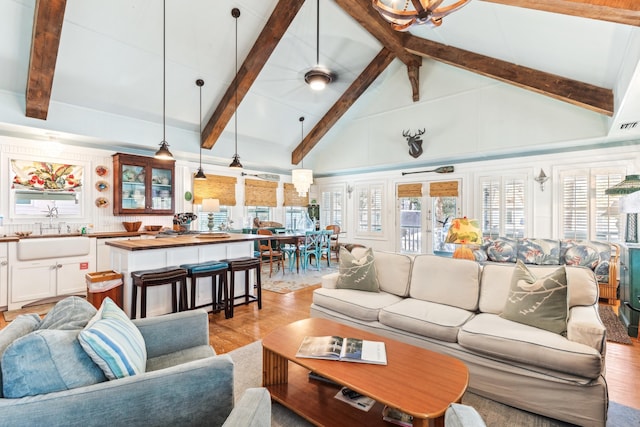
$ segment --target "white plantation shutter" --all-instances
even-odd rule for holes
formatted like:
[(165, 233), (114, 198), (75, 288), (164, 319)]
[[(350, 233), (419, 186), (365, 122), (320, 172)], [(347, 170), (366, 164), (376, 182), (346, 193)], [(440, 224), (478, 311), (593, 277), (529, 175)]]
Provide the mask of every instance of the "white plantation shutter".
[(383, 196), (383, 184), (357, 185), (356, 192), (358, 199), (358, 219), (357, 234), (363, 236), (370, 235), (381, 235), (383, 230), (382, 215), (383, 208), (382, 204)]
[(339, 225), (344, 232), (345, 226), (343, 222), (343, 197), (344, 197), (342, 188), (329, 188), (321, 192), (321, 201), (320, 205), (321, 213), (321, 223), (324, 225)]
[(524, 237), (526, 226), (526, 205), (525, 182), (524, 177), (492, 177), (480, 179), (482, 214), (482, 230), (484, 236), (495, 237), (499, 236), (512, 237)]
[(625, 172), (623, 168), (612, 168), (610, 169), (583, 169), (563, 172), (561, 176), (562, 190), (562, 204), (561, 209), (562, 227), (561, 234), (563, 238), (601, 240), (607, 240), (614, 241), (619, 239), (617, 197), (611, 197), (605, 194), (605, 190), (623, 180)]

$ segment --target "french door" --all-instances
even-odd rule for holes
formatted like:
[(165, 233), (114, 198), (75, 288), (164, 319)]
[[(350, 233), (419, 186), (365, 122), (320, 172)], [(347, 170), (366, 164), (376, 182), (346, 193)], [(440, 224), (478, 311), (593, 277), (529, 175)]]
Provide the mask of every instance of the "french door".
[(447, 233), (452, 220), (460, 215), (459, 181), (428, 181), (423, 183), (397, 184), (397, 225), (398, 223), (396, 250), (403, 253), (425, 253), (445, 255), (452, 254), (455, 249), (454, 245), (445, 243)]

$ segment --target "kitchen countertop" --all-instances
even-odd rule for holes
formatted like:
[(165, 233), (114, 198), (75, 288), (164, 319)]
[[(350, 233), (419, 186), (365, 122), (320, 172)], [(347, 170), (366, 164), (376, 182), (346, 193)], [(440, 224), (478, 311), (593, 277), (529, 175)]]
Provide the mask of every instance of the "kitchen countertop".
[(153, 239), (129, 240), (107, 241), (106, 244), (113, 247), (130, 251), (136, 251), (153, 249), (174, 248), (188, 246), (234, 243), (244, 241), (250, 241), (258, 239), (261, 236), (253, 234), (241, 234), (229, 233), (226, 237), (220, 238), (213, 238), (204, 233), (202, 234), (196, 234), (182, 235), (175, 237), (165, 237)]
[(22, 239), (47, 238), (55, 238), (72, 237), (85, 236), (90, 238), (94, 237), (100, 239), (120, 237), (137, 237), (143, 235), (157, 235), (159, 232), (153, 232), (139, 231), (135, 232), (119, 231), (114, 232), (97, 232), (84, 234), (78, 233), (48, 234), (31, 234), (28, 236), (23, 236), (11, 235), (2, 237), (0, 235), (0, 242), (13, 242)]

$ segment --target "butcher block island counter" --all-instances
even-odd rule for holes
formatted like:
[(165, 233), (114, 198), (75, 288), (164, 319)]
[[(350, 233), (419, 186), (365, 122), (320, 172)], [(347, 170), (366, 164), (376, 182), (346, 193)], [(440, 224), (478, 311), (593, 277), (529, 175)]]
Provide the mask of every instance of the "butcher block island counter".
[[(122, 273), (124, 285), (123, 299), (124, 309), (127, 314), (131, 316), (131, 295), (132, 287), (131, 272), (142, 270), (170, 267), (177, 267), (184, 264), (251, 256), (254, 252), (254, 242), (259, 236), (251, 234), (226, 234), (222, 233), (210, 234), (205, 233), (181, 235), (174, 237), (165, 237), (153, 239), (109, 241), (105, 243), (111, 247), (111, 268), (115, 271)], [(155, 316), (171, 312), (171, 298), (170, 285), (148, 287), (147, 308), (147, 317)], [(212, 301), (210, 278), (199, 278), (196, 296), (196, 305), (205, 304)], [(239, 272), (236, 278), (236, 295), (244, 295), (244, 272)], [(141, 298), (138, 297), (138, 306)]]

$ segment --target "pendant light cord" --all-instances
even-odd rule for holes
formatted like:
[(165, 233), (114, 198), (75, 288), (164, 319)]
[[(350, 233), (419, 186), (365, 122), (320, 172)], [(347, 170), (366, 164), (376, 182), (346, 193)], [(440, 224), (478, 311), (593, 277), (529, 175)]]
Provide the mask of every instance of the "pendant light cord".
[(163, 142), (166, 142), (166, 0), (163, 0)]
[(320, 9), (319, 11), (320, 0), (317, 0), (317, 11), (316, 40), (316, 47), (317, 45), (316, 54), (316, 65), (320, 65), (319, 58), (319, 35), (320, 15)]
[(239, 15), (235, 17), (235, 76), (234, 80), (235, 84), (234, 86), (235, 96), (235, 102), (234, 125), (235, 151), (236, 157), (238, 152), (237, 145), (237, 127), (238, 105), (238, 19)]
[[(298, 119), (301, 123), (301, 143), (304, 139), (304, 120), (305, 120), (304, 116), (302, 116)], [(304, 166), (304, 154), (301, 159), (301, 167), (303, 170)]]
[(202, 141), (201, 142), (202, 136), (202, 86), (204, 83), (203, 81), (202, 84), (199, 84), (199, 139), (199, 156), (200, 170), (202, 170), (202, 145), (201, 147)]

